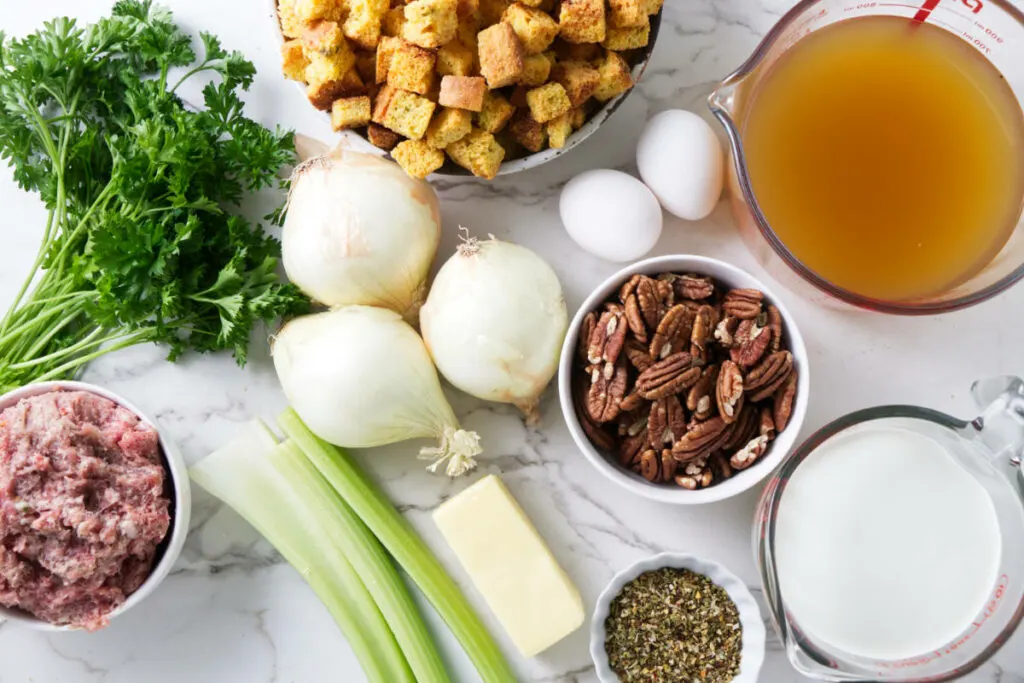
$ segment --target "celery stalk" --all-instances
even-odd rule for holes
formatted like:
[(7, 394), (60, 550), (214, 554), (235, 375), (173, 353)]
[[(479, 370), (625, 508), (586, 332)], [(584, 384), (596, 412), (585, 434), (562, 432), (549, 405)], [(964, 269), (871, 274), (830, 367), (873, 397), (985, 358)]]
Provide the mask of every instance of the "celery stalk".
[(376, 602), (402, 650), (417, 683), (449, 683), (450, 681), (436, 647), (418, 609), (392, 561), (378, 540), (297, 446), (290, 440), (288, 452), (279, 451), (272, 456), (275, 468), (291, 483), (300, 484), (302, 491), (296, 491), (311, 501), (323, 501), (323, 528), (327, 533), (327, 539), (345, 551), (347, 558)]
[(316, 504), (300, 495), (274, 467), (271, 461), (282, 451), (286, 455), (295, 448), (293, 444), (277, 445), (264, 425), (257, 422), (226, 446), (203, 459), (189, 470), (191, 479), (234, 509), (261, 533), (303, 577), (327, 608), (347, 639), (371, 683), (392, 683), (409, 680), (408, 668), (393, 636), (372, 597), (341, 550), (332, 543), (325, 543), (320, 514)]
[(401, 516), (379, 488), (364, 474), (352, 458), (343, 450), (330, 445), (315, 436), (292, 409), (288, 409), (278, 419), (278, 424), (287, 436), (299, 446), (324, 477), (353, 509), (422, 591), (461, 643), (485, 683), (516, 683), (515, 675), (501, 651), (481, 620), (458, 587), (407, 520)]

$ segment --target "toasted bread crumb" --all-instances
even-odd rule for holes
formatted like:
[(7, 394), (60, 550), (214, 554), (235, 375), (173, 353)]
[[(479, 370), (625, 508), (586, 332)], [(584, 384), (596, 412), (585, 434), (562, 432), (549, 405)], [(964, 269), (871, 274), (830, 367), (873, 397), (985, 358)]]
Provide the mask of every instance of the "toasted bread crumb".
[(565, 89), (573, 107), (578, 107), (593, 95), (601, 80), (600, 72), (588, 62), (580, 61), (564, 61), (556, 64), (552, 71), (551, 77), (553, 81), (560, 83)]
[(500, 22), (478, 33), (478, 54), (481, 74), (485, 77), (489, 89), (496, 89), (516, 83), (523, 73), (525, 52), (521, 42), (511, 26)]
[(606, 38), (606, 17), (604, 0), (562, 0), (560, 10), (560, 36), (565, 40), (572, 43), (600, 43)]
[(406, 21), (402, 30), (402, 37), (408, 41), (425, 48), (436, 48), (449, 42), (456, 37), (458, 25), (457, 0), (414, 0), (406, 5), (404, 11)]
[(630, 89), (633, 85), (632, 75), (628, 63), (616, 52), (608, 51), (604, 60), (600, 65), (598, 70), (601, 78), (600, 82), (593, 95), (599, 102), (605, 102), (614, 98)]
[(333, 102), (331, 110), (331, 123), (334, 130), (342, 130), (365, 126), (370, 122), (371, 112), (371, 102), (369, 96), (362, 96), (339, 98)]
[(423, 139), (437, 104), (428, 99), (415, 93), (403, 90), (395, 89), (384, 112), (382, 125), (412, 140), (418, 140)]
[(494, 134), (502, 130), (507, 124), (513, 115), (516, 109), (506, 98), (499, 93), (491, 91), (486, 94), (482, 110), (475, 116), (477, 126), (487, 132)]
[(608, 22), (609, 28), (619, 28), (638, 27), (648, 23), (647, 0), (608, 0)]
[(432, 147), (422, 140), (406, 140), (395, 146), (391, 153), (392, 157), (410, 176), (421, 179), (425, 178), (433, 172), (442, 167), (445, 161), (445, 155), (443, 151)]
[(541, 53), (547, 49), (558, 35), (559, 31), (559, 25), (550, 15), (539, 9), (529, 7), (518, 2), (509, 7), (502, 16), (502, 22), (509, 24), (513, 29), (523, 45), (525, 51), (528, 55)]
[(406, 21), (405, 17), (404, 6), (400, 6), (389, 9), (384, 19), (382, 31), (385, 36), (396, 37), (401, 37), (403, 27)]
[(468, 135), (472, 129), (472, 113), (466, 110), (443, 107), (434, 116), (427, 130), (425, 141), (431, 146), (438, 149), (442, 149)]
[(567, 141), (573, 130), (572, 120), (573, 116), (573, 112), (569, 112), (552, 120), (546, 124), (546, 130), (548, 137), (548, 143), (551, 148), (563, 148)]
[(392, 150), (402, 139), (400, 135), (376, 123), (370, 122), (367, 128), (367, 136), (370, 143), (377, 147), (386, 151)]
[(539, 86), (545, 84), (549, 79), (552, 66), (552, 61), (546, 53), (527, 56), (524, 60), (524, 70), (519, 80), (520, 84), (527, 86)]
[(487, 85), (482, 77), (445, 76), (442, 78), (438, 102), (443, 106), (469, 110), (478, 113), (482, 108), (487, 89)]
[(497, 142), (492, 134), (479, 129), (473, 129), (467, 136), (451, 144), (446, 150), (449, 156), (454, 162), (478, 176), (487, 179), (493, 179), (497, 175), (505, 155), (505, 149)]
[(466, 76), (472, 75), (475, 62), (475, 51), (464, 45), (457, 39), (437, 49), (436, 66), (437, 73), (441, 75)]
[(302, 41), (298, 39), (292, 39), (283, 43), (281, 48), (282, 60), (282, 71), (287, 78), (305, 83), (305, 71), (310, 62), (304, 53)]
[(564, 87), (558, 83), (549, 83), (540, 87), (532, 89), (526, 95), (531, 117), (540, 123), (546, 123), (572, 110), (572, 105)]
[(519, 110), (514, 115), (509, 125), (509, 129), (519, 144), (531, 153), (535, 153), (543, 150), (546, 142), (546, 134), (544, 126), (524, 110)]
[(650, 25), (645, 16), (645, 22), (642, 26), (623, 28), (609, 28), (605, 39), (602, 44), (607, 50), (620, 51), (643, 48), (649, 43), (650, 35)]
[(434, 71), (436, 58), (435, 53), (403, 40), (394, 50), (391, 57), (387, 78), (388, 83), (398, 88), (424, 95), (430, 93), (434, 83)]

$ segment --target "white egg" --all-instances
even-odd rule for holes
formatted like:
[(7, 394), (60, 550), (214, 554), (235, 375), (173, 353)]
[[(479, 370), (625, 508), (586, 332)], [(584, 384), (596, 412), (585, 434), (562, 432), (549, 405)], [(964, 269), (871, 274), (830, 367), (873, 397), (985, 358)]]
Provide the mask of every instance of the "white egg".
[(678, 217), (689, 220), (699, 220), (710, 214), (717, 204), (722, 192), (724, 163), (724, 153), (720, 142), (711, 126), (697, 114), (682, 110), (668, 110), (658, 114), (649, 121), (641, 137), (637, 152), (637, 162), (640, 175), (666, 210)]
[(571, 238), (585, 250), (609, 261), (622, 262), (632, 261), (644, 255), (654, 247), (662, 232), (662, 211), (657, 199), (647, 186), (628, 174), (613, 170), (591, 170), (583, 173), (571, 180), (563, 189), (560, 200), (560, 213), (562, 221)]

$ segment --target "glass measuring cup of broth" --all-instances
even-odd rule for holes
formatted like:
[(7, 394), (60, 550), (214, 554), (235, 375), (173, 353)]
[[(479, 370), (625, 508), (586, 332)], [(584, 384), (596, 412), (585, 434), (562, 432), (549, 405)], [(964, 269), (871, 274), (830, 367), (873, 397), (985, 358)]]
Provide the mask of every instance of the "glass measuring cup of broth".
[(975, 384), (973, 394), (983, 413), (968, 423), (925, 408), (906, 406), (879, 407), (852, 413), (824, 427), (788, 456), (763, 493), (755, 523), (755, 548), (769, 610), (791, 664), (803, 674), (827, 681), (947, 681), (961, 676), (980, 666), (1004, 644), (1024, 618), (1024, 477), (1020, 472), (1024, 443), (1024, 380), (999, 378)]
[(905, 4), (846, 0), (802, 0), (772, 29), (747, 62), (725, 80), (709, 98), (710, 107), (726, 129), (735, 162), (728, 175), (733, 213), (746, 244), (773, 276), (799, 292), (822, 302), (842, 302), (889, 313), (918, 314), (948, 311), (983, 301), (1024, 278), (1024, 13), (1008, 0), (917, 0)]

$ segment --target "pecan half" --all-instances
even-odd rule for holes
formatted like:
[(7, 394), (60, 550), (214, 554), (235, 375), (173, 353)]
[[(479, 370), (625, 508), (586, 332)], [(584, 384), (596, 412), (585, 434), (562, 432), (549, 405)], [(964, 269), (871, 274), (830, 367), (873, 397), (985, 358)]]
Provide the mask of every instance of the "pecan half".
[(648, 342), (648, 337), (645, 323), (640, 310), (635, 292), (627, 297), (624, 307), (624, 315), (629, 327), (637, 341), (641, 342)]
[(763, 359), (761, 363), (748, 372), (746, 377), (745, 390), (750, 400), (758, 402), (772, 395), (778, 387), (782, 385), (793, 370), (793, 361), (792, 354), (788, 351), (781, 351), (771, 354)]
[(775, 429), (778, 433), (785, 429), (791, 417), (797, 389), (798, 381), (798, 372), (794, 369), (774, 393), (772, 415)]
[(645, 399), (654, 400), (678, 393), (688, 388), (698, 381), (701, 374), (700, 368), (692, 367), (692, 356), (684, 351), (670, 356), (656, 363), (640, 374), (637, 378), (635, 387), (637, 392)]
[(661, 315), (675, 304), (675, 296), (671, 281), (660, 278), (655, 283), (656, 292), (659, 302)]
[(738, 326), (735, 336), (735, 345), (730, 351), (731, 360), (744, 368), (750, 368), (757, 364), (765, 354), (772, 340), (773, 332), (771, 328), (760, 326), (756, 320), (743, 320)]
[(644, 322), (647, 329), (652, 331), (656, 329), (660, 320), (661, 308), (661, 303), (660, 298), (655, 281), (648, 277), (642, 277), (637, 285), (636, 292), (637, 303)]
[(749, 441), (744, 447), (732, 455), (729, 462), (732, 467), (737, 470), (742, 470), (749, 467), (766, 452), (768, 444), (768, 439), (764, 436), (757, 436)]
[(579, 359), (585, 364), (589, 364), (589, 347), (591, 338), (598, 319), (597, 314), (592, 311), (586, 314), (582, 320), (577, 345)]
[(675, 294), (680, 298), (695, 300), (700, 300), (709, 298), (713, 295), (715, 290), (713, 282), (709, 277), (692, 274), (685, 274), (673, 280)]
[(641, 407), (644, 402), (643, 397), (638, 392), (634, 390), (623, 398), (620, 404), (620, 410), (631, 412)]
[(735, 289), (727, 292), (723, 300), (723, 310), (726, 315), (744, 319), (752, 319), (761, 314), (761, 305), (763, 298), (763, 293), (758, 290), (750, 289)]
[(627, 360), (641, 373), (655, 363), (649, 354), (647, 345), (642, 343), (636, 339), (628, 339), (625, 345), (624, 350)]
[(710, 352), (709, 346), (713, 338), (714, 329), (717, 324), (717, 311), (709, 305), (703, 305), (696, 311), (691, 336), (691, 354), (703, 363), (708, 363)]
[(647, 480), (651, 482), (657, 482), (662, 479), (661, 460), (660, 452), (652, 449), (647, 449), (640, 455), (640, 474)]
[(625, 343), (628, 327), (625, 323), (624, 314), (606, 311), (601, 314), (589, 338), (588, 355), (588, 361), (592, 364), (597, 364), (603, 361), (607, 363), (615, 363)]
[(747, 403), (743, 408), (738, 415), (736, 420), (733, 425), (734, 428), (728, 439), (722, 445), (722, 449), (727, 452), (731, 452), (736, 450), (752, 438), (757, 435), (759, 414), (757, 407)]
[(691, 461), (684, 465), (681, 472), (675, 476), (675, 482), (680, 486), (689, 490), (695, 490), (709, 486), (713, 480), (713, 474), (711, 469), (707, 464), (706, 460), (702, 458)]
[(718, 324), (715, 329), (714, 336), (715, 340), (724, 348), (730, 349), (736, 345), (735, 335), (741, 322), (737, 317), (725, 316)]
[(733, 471), (730, 465), (728, 456), (721, 452), (720, 452), (712, 458), (713, 469), (717, 471), (720, 479), (728, 479), (733, 475)]
[(652, 404), (648, 420), (650, 445), (654, 448), (662, 448), (664, 444), (672, 444), (687, 431), (685, 414), (682, 405), (677, 397), (673, 395), (657, 400)]
[(721, 365), (716, 388), (716, 398), (720, 415), (726, 423), (734, 422), (743, 406), (744, 392), (744, 380), (741, 372), (736, 363), (726, 359)]
[(700, 378), (687, 394), (686, 407), (693, 413), (693, 417), (697, 420), (708, 419), (717, 405), (715, 398), (719, 369), (719, 365), (711, 365), (704, 369)]
[(780, 350), (783, 340), (783, 322), (781, 314), (778, 308), (772, 304), (767, 307), (767, 325), (772, 331), (772, 336), (771, 351), (776, 352)]
[(640, 282), (645, 276), (641, 274), (635, 274), (620, 287), (618, 294), (619, 301), (624, 304), (629, 297), (631, 295), (635, 292)]
[(624, 439), (619, 445), (618, 454), (619, 463), (625, 467), (629, 467), (637, 461), (642, 453), (646, 449), (648, 441), (648, 436), (646, 430), (643, 430), (637, 434)]
[(728, 426), (720, 416), (691, 425), (687, 433), (677, 440), (672, 450), (676, 461), (685, 462), (701, 457), (706, 457), (718, 449), (731, 432)]
[(596, 448), (607, 451), (612, 451), (616, 449), (617, 443), (614, 437), (591, 419), (584, 408), (586, 391), (581, 382), (574, 387), (576, 414), (581, 427), (588, 438)]
[(614, 366), (609, 363), (602, 366), (594, 366), (591, 372), (591, 384), (587, 397), (586, 407), (588, 415), (597, 423), (609, 422), (618, 416), (627, 386), (628, 379), (626, 366), (622, 364)]
[(769, 441), (775, 438), (776, 434), (775, 423), (772, 408), (764, 404), (760, 409), (759, 414), (759, 420), (758, 431), (759, 435), (767, 437)]
[(669, 309), (659, 323), (651, 341), (649, 352), (652, 358), (663, 359), (671, 355), (688, 349), (695, 316), (683, 305), (677, 305)]

